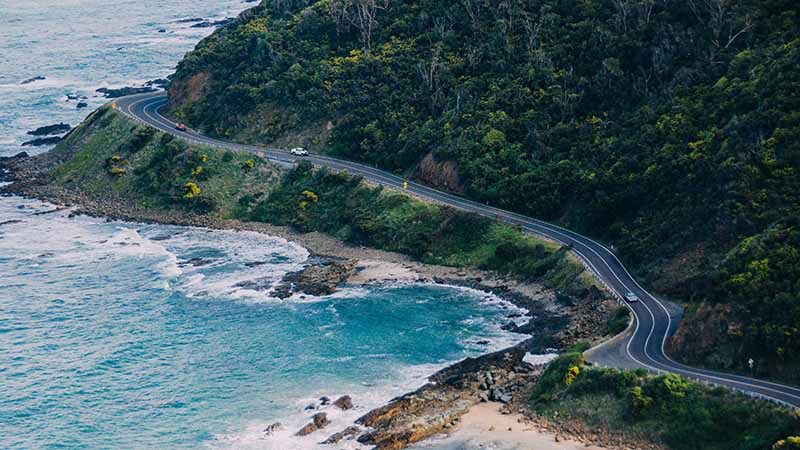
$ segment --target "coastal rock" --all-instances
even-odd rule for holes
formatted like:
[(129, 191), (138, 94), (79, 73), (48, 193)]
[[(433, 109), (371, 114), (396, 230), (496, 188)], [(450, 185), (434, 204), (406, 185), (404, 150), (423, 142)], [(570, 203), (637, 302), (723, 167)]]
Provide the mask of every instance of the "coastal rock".
[(353, 404), (351, 397), (347, 395), (345, 395), (333, 402), (333, 404), (342, 410), (347, 410), (352, 409), (354, 405)]
[(191, 18), (179, 19), (172, 22), (174, 23), (190, 23), (201, 22), (205, 19), (197, 17), (199, 18)]
[(278, 422), (271, 424), (264, 429), (263, 431), (267, 437), (273, 434), (277, 431), (280, 431), (284, 429), (283, 425), (279, 422)]
[(76, 106), (77, 109), (82, 109), (88, 107), (88, 103), (84, 102), (79, 102)]
[(206, 20), (191, 25), (191, 28), (202, 28), (217, 27), (221, 27), (231, 22), (235, 19), (231, 18), (226, 18), (224, 19), (214, 21)]
[(62, 137), (58, 136), (50, 136), (52, 137), (39, 138), (28, 141), (22, 143), (21, 146), (35, 146), (54, 145), (62, 141)]
[(525, 365), (522, 359), (526, 353), (523, 347), (517, 346), (508, 349), (474, 358), (468, 358), (447, 368), (443, 369), (429, 377), (430, 382), (416, 391), (394, 399), (389, 404), (371, 411), (357, 420), (358, 423), (371, 429), (357, 438), (363, 444), (372, 445), (378, 450), (398, 450), (452, 427), (476, 403), (488, 400), (487, 392), (480, 389), (480, 385), (486, 383), (486, 373), (489, 372), (492, 381), (505, 399), (509, 395), (504, 388), (514, 377), (511, 371), (514, 367)]
[(164, 88), (165, 90), (169, 85), (171, 80), (163, 78), (157, 78), (159, 79), (150, 80), (145, 83), (145, 86), (150, 87)]
[(355, 271), (355, 261), (324, 257), (318, 257), (313, 260), (310, 265), (299, 271), (286, 274), (280, 284), (275, 288), (273, 295), (284, 300), (296, 293), (318, 296), (330, 295), (336, 291), (337, 286), (347, 280)]
[(331, 399), (329, 397), (325, 396), (324, 396), (319, 399), (321, 403), (321, 405), (325, 406), (330, 404), (331, 403)]
[(296, 433), (297, 436), (305, 436), (323, 428), (327, 426), (330, 422), (327, 418), (327, 414), (323, 412), (314, 415), (311, 422), (307, 424)]
[(361, 432), (361, 428), (357, 426), (351, 426), (340, 432), (334, 434), (327, 438), (322, 444), (335, 444), (345, 439), (349, 440), (354, 438)]
[(95, 91), (102, 94), (107, 98), (115, 98), (122, 97), (130, 95), (153, 92), (157, 90), (151, 86), (145, 86), (141, 87), (125, 87), (116, 89), (112, 88), (100, 88)]
[(194, 257), (190, 259), (179, 263), (179, 267), (184, 267), (189, 266), (200, 267), (205, 266), (214, 262), (215, 260), (201, 257)]
[(37, 136), (41, 136), (56, 135), (63, 134), (67, 132), (71, 129), (71, 125), (64, 123), (55, 124), (39, 127), (34, 130), (26, 132), (28, 135)]
[(45, 76), (38, 75), (40, 76), (35, 76), (24, 80), (19, 83), (23, 85), (24, 85), (32, 83), (37, 81), (41, 81), (46, 80)]

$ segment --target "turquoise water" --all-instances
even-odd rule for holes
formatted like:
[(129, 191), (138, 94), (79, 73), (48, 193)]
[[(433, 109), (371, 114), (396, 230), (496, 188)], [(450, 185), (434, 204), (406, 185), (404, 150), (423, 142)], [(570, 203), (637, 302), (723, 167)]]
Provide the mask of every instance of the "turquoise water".
[[(16, 198), (0, 198), (0, 222), (20, 220), (0, 226), (0, 405), (0, 448), (216, 448), (307, 449), (375, 406), (424, 382), (425, 377), (448, 362), (504, 346), (519, 338), (499, 330), (511, 307), (496, 299), (474, 291), (429, 285), (349, 286), (330, 297), (296, 297), (283, 301), (237, 287), (238, 282), (258, 279), (268, 286), (288, 271), (299, 268), (308, 256), (305, 250), (284, 240), (251, 233), (224, 232), (193, 228), (112, 222), (81, 217), (69, 218), (67, 211), (35, 215), (53, 209), (52, 205)], [(326, 409), (334, 422), (327, 430), (302, 439), (291, 436), (315, 412), (302, 409), (323, 395), (333, 397), (350, 394), (358, 408), (347, 413)], [(287, 429), (268, 438), (261, 430), (277, 420)]]
[[(63, 121), (74, 126), (90, 112), (108, 100), (96, 95), (95, 90), (101, 87), (118, 87), (141, 83), (170, 74), (181, 57), (203, 37), (211, 32), (212, 28), (191, 28), (191, 23), (177, 23), (179, 19), (194, 18), (219, 19), (236, 15), (251, 4), (235, 0), (0, 0), (0, 157), (24, 151), (34, 153), (45, 151), (46, 147), (20, 147), (21, 143), (32, 138), (25, 133), (37, 127)], [(86, 96), (89, 107), (77, 110), (77, 101), (67, 101), (67, 94)], [(23, 85), (21, 81), (42, 75), (47, 79)]]

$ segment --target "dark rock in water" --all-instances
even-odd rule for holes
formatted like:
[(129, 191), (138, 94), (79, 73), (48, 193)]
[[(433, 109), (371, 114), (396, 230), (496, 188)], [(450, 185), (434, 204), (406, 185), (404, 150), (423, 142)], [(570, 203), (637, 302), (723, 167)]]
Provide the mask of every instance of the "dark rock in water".
[(361, 428), (357, 426), (349, 426), (344, 430), (340, 432), (334, 434), (327, 438), (322, 444), (334, 444), (338, 443), (344, 439), (353, 439), (361, 432)]
[(305, 436), (323, 428), (327, 426), (330, 422), (327, 418), (327, 414), (323, 412), (315, 414), (312, 418), (312, 421), (299, 430), (296, 434), (298, 436)]
[(205, 266), (214, 262), (214, 260), (200, 257), (194, 257), (188, 260), (183, 261), (178, 264), (181, 267), (185, 267), (190, 265), (196, 267), (200, 267)]
[(324, 396), (319, 399), (322, 405), (325, 406), (330, 404), (331, 403), (331, 399), (326, 396)]
[(239, 282), (233, 286), (236, 287), (261, 292), (270, 290), (273, 286), (274, 280), (268, 277), (265, 277), (252, 280), (248, 280)]
[(167, 31), (168, 30), (161, 28), (163, 29), (159, 29), (158, 32), (161, 33), (166, 33)]
[(23, 85), (28, 84), (33, 83), (33, 82), (46, 80), (46, 77), (44, 76), (35, 76), (22, 81), (22, 82), (19, 83)]
[(276, 422), (266, 427), (263, 431), (267, 437), (273, 434), (274, 432), (279, 431), (284, 429), (283, 425), (279, 422)]
[(54, 145), (58, 143), (63, 139), (59, 136), (51, 136), (53, 137), (39, 138), (24, 142), (20, 145), (25, 146), (35, 146)]
[(173, 22), (174, 23), (190, 23), (201, 22), (205, 20), (202, 18), (186, 18), (184, 19), (180, 19)]
[(150, 87), (167, 88), (170, 83), (170, 79), (160, 78), (158, 79), (150, 80), (145, 83), (145, 86)]
[(36, 136), (40, 136), (55, 135), (62, 134), (68, 132), (72, 127), (68, 124), (64, 123), (52, 124), (54, 125), (43, 126), (27, 132), (28, 135)]
[(0, 226), (18, 223), (21, 223), (22, 221), (23, 220), (13, 219), (11, 220), (9, 220), (0, 222)]
[(353, 408), (353, 403), (351, 397), (347, 395), (345, 395), (333, 402), (333, 404), (342, 410), (348, 410)]
[(501, 326), (501, 329), (505, 331), (515, 332), (519, 329), (516, 323), (512, 321), (509, 322)]
[(215, 21), (211, 21), (205, 20), (201, 22), (191, 25), (191, 28), (202, 28), (217, 27), (221, 27), (231, 22), (235, 19), (231, 18), (226, 18), (219, 20)]
[(250, 268), (255, 267), (256, 267), (268, 264), (268, 262), (264, 261), (256, 261), (252, 262), (248, 262), (244, 263), (245, 266)]
[(355, 271), (355, 261), (325, 257), (315, 258), (310, 265), (299, 271), (286, 274), (280, 284), (275, 288), (274, 295), (282, 299), (287, 298), (296, 293), (301, 293), (316, 296), (322, 296), (329, 295), (335, 292), (338, 285), (347, 280)]
[(66, 93), (67, 101), (80, 100), (86, 100), (88, 97), (82, 95), (74, 94), (67, 94)]
[(117, 89), (111, 88), (100, 88), (95, 91), (102, 94), (107, 98), (115, 98), (122, 97), (130, 95), (153, 92), (157, 90), (151, 86), (144, 86), (142, 87), (125, 87)]
[(317, 409), (317, 405), (312, 403), (313, 404), (309, 404), (303, 409), (307, 411), (309, 410), (313, 410)]
[(88, 107), (88, 103), (84, 102), (79, 102), (76, 106), (77, 109), (80, 109)]

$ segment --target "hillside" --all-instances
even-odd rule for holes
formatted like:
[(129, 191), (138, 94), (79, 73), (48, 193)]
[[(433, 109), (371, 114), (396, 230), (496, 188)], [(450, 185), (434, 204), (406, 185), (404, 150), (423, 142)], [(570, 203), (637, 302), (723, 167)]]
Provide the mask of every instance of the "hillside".
[(655, 0), (532, 0), (527, 2), (343, 0), (301, 1), (266, 0), (202, 42), (179, 65), (169, 92), (172, 113), (210, 134), (253, 143), (303, 144), (318, 151), (375, 164), (500, 207), (559, 223), (612, 244), (629, 266), (661, 294), (686, 305), (687, 312), (671, 351), (689, 363), (747, 372), (746, 360), (755, 358), (755, 375), (797, 381), (800, 346), (800, 183), (797, 176), (800, 163), (800, 7), (795, 1)]

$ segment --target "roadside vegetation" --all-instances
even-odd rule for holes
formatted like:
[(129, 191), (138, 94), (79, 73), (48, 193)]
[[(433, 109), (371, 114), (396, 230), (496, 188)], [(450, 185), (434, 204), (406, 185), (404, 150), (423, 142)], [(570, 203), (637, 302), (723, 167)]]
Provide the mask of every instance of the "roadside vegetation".
[(530, 408), (539, 415), (563, 423), (578, 421), (590, 430), (602, 429), (612, 433), (623, 434), (638, 440), (664, 444), (669, 448), (677, 450), (754, 450), (791, 448), (792, 437), (800, 433), (800, 418), (796, 412), (765, 402), (734, 393), (724, 388), (707, 387), (672, 374), (653, 376), (643, 370), (631, 371), (594, 368), (585, 365), (579, 349), (561, 356), (548, 366), (530, 398)]
[[(691, 302), (674, 351), (691, 363), (749, 372), (748, 358), (755, 358), (755, 375), (800, 381), (800, 306), (798, 220), (800, 213), (800, 70), (800, 3), (793, 0), (693, 1), (532, 0), (523, 2), (326, 0), (264, 1), (238, 21), (208, 37), (179, 64), (171, 90), (173, 112), (206, 132), (229, 138), (267, 142), (286, 136), (326, 136), (315, 148), (409, 175), (426, 155), (454, 163), (466, 194), (473, 199), (562, 224), (612, 244), (627, 264), (659, 291), (677, 300)], [(308, 124), (327, 124), (309, 135)]]
[(567, 256), (568, 248), (524, 234), (519, 228), (448, 207), (421, 201), (397, 191), (367, 184), (361, 177), (314, 168), (306, 162), (290, 170), (281, 183), (262, 197), (248, 196), (240, 200), (242, 218), (292, 226), (304, 231), (321, 231), (351, 243), (404, 253), (426, 263), (491, 270), (512, 275), (522, 280), (543, 282), (547, 286), (574, 296), (585, 290), (583, 266)]
[(397, 191), (368, 184), (361, 177), (314, 168), (306, 162), (292, 168), (277, 166), (249, 155), (189, 144), (153, 129), (136, 124), (105, 106), (93, 114), (53, 151), (64, 156), (65, 162), (51, 172), (54, 181), (62, 186), (75, 188), (95, 199), (130, 202), (141, 208), (157, 210), (182, 210), (188, 213), (207, 214), (220, 218), (258, 221), (290, 226), (303, 232), (320, 231), (351, 243), (403, 253), (426, 263), (491, 270), (510, 275), (522, 280), (536, 281), (567, 295), (578, 296), (586, 294), (592, 283), (583, 266), (570, 256), (567, 248), (523, 233), (519, 228), (436, 204), (421, 201)]

